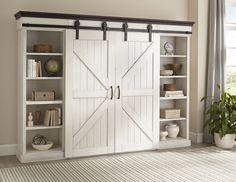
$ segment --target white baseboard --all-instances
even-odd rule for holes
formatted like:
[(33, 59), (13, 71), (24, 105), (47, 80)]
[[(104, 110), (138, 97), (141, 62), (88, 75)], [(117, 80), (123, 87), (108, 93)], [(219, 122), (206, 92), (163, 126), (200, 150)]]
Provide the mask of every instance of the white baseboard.
[(191, 132), (189, 133), (190, 135), (190, 140), (194, 143), (203, 143), (203, 133), (199, 133)]
[(17, 144), (9, 144), (5, 145), (0, 145), (0, 156), (17, 155), (16, 154)]

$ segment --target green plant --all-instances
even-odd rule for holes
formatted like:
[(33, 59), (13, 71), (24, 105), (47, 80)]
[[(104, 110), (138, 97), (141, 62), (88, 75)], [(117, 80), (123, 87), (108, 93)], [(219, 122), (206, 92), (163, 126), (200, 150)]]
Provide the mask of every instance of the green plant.
[(208, 115), (208, 119), (204, 122), (204, 127), (208, 126), (209, 133), (214, 134), (215, 132), (218, 133), (221, 138), (227, 134), (231, 134), (236, 133), (236, 96), (232, 95), (227, 92), (228, 90), (226, 92), (221, 90), (219, 85), (217, 85), (218, 88), (220, 92), (220, 98), (217, 98), (210, 96), (203, 97), (201, 100), (202, 101), (209, 99), (211, 99), (212, 103), (208, 109), (207, 108), (206, 114)]

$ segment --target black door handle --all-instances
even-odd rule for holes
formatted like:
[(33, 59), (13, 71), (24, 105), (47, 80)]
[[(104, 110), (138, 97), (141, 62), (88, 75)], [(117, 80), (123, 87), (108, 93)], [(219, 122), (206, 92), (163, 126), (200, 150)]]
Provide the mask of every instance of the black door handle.
[(110, 100), (114, 99), (113, 98), (113, 88), (114, 87), (110, 86), (111, 92)]
[(120, 99), (120, 86), (117, 86), (118, 90), (118, 98), (116, 99)]

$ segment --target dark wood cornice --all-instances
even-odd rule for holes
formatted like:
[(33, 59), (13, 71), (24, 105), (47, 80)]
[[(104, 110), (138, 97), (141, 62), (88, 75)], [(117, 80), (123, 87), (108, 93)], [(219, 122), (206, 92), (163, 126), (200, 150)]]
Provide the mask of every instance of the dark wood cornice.
[(91, 15), (71, 14), (58, 13), (38, 12), (24, 11), (20, 11), (15, 14), (15, 18), (18, 19), (22, 17), (26, 17), (43, 18), (47, 18), (64, 19), (83, 20), (105, 21), (115, 22), (119, 22), (136, 23), (155, 24), (173, 25), (184, 26), (193, 26), (194, 22), (190, 21), (182, 21), (164, 20), (156, 19), (138, 18), (124, 17), (104, 16)]

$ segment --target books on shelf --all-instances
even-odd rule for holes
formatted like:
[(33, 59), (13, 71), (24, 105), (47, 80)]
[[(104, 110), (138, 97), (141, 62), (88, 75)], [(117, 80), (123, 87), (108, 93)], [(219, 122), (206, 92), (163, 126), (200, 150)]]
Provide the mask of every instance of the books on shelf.
[(161, 91), (161, 96), (164, 97), (183, 97), (184, 95), (182, 90), (178, 90), (176, 91)]
[(27, 76), (33, 78), (38, 77), (42, 77), (42, 66), (41, 61), (37, 61), (34, 59), (28, 59), (27, 66)]
[(53, 109), (47, 110), (46, 109), (44, 120), (44, 125), (47, 126), (57, 126), (62, 125), (61, 116), (61, 108), (58, 107)]

